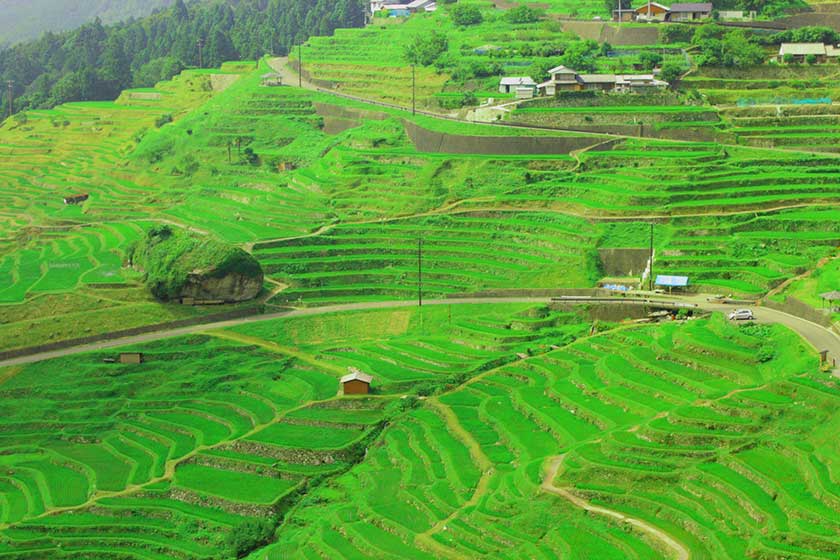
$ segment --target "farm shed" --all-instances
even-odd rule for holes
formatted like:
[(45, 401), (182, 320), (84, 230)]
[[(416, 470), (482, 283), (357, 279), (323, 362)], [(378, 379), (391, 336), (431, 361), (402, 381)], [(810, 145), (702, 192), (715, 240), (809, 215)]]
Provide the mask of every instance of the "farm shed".
[(139, 364), (143, 363), (144, 359), (143, 353), (137, 352), (125, 352), (119, 354), (119, 362), (122, 364)]
[(72, 195), (64, 197), (63, 201), (65, 205), (69, 205), (78, 204), (83, 202), (89, 199), (89, 194), (77, 194), (76, 195)]
[(809, 56), (814, 56), (817, 62), (821, 63), (825, 62), (830, 58), (835, 58), (840, 57), (840, 49), (832, 45), (826, 45), (822, 43), (782, 43), (779, 50), (778, 57), (778, 62), (784, 62), (785, 57), (792, 57), (795, 62), (805, 62)]
[(374, 377), (363, 373), (357, 369), (353, 368), (350, 368), (350, 373), (342, 377), (340, 381), (342, 385), (344, 395), (362, 395), (369, 394), (370, 390), (370, 385)]
[(274, 72), (270, 72), (262, 75), (261, 80), (262, 85), (269, 87), (282, 86), (282, 75), (278, 73)]
[(532, 88), (535, 92), (537, 85), (530, 77), (506, 77), (501, 79), (499, 89), (499, 93), (515, 93), (518, 89), (525, 88)]
[(674, 288), (683, 289), (687, 288), (689, 281), (689, 277), (685, 276), (658, 275), (655, 280), (655, 285), (661, 287), (668, 287), (669, 292)]
[(651, 21), (662, 22), (666, 20), (669, 14), (670, 10), (667, 6), (654, 2), (648, 2), (648, 3), (635, 9), (636, 19), (640, 21)]
[(712, 3), (678, 3), (671, 6), (668, 16), (668, 20), (674, 22), (693, 21), (711, 18), (713, 6)]

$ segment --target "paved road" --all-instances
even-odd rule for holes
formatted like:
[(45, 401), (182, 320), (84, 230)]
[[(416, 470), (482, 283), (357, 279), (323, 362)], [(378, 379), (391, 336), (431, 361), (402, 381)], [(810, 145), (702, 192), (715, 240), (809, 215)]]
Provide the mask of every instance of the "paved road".
[[(414, 307), (417, 302), (410, 300), (369, 302), (300, 309), (203, 324), (132, 336), (18, 357), (0, 362), (0, 367), (20, 365), (88, 352), (144, 343), (241, 325), (286, 318), (323, 315), (342, 312), (397, 308)], [(830, 357), (840, 362), (840, 338), (837, 334), (814, 323), (782, 312), (766, 308), (754, 308), (757, 322), (782, 324), (798, 333), (818, 351), (828, 350)], [(486, 297), (479, 298), (424, 300), (424, 305), (431, 306), (469, 304), (549, 303), (550, 297)], [(655, 301), (687, 302), (696, 304), (699, 308), (708, 311), (730, 312), (734, 307), (730, 305), (709, 303), (699, 298), (665, 298), (657, 296)], [(631, 303), (646, 304), (644, 300), (616, 298), (614, 302), (625, 304)], [(834, 374), (840, 377), (840, 369), (835, 369)]]

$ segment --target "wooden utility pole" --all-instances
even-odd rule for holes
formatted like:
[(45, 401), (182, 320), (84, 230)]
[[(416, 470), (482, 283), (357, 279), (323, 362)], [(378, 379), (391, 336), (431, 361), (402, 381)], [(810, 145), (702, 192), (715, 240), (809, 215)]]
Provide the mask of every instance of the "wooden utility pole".
[(654, 287), (653, 271), (654, 251), (654, 224), (655, 223), (651, 222), (650, 227), (650, 236), (649, 269), (649, 291), (653, 291)]
[(11, 117), (14, 113), (14, 89), (13, 91), (14, 81), (9, 79), (7, 83), (8, 91), (7, 101), (8, 103), (8, 116)]
[(199, 68), (203, 68), (204, 67), (203, 58), (203, 54), (204, 40), (200, 38), (197, 41), (198, 52), (199, 56)]
[(411, 64), (412, 74), (412, 115), (416, 115), (416, 68), (415, 64)]
[(302, 44), (301, 42), (298, 46), (299, 70), (298, 68), (299, 80), (299, 88), (302, 88), (302, 74), (303, 70), (302, 61)]
[(421, 236), (418, 239), (418, 306), (422, 307), (423, 303), (422, 296), (422, 251), (423, 241)]

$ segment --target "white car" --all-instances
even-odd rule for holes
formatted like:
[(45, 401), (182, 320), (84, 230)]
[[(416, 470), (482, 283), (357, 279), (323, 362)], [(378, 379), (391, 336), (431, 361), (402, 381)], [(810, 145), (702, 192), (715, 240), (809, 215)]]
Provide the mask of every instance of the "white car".
[(754, 320), (754, 315), (752, 311), (748, 309), (740, 309), (732, 312), (728, 315), (729, 320)]

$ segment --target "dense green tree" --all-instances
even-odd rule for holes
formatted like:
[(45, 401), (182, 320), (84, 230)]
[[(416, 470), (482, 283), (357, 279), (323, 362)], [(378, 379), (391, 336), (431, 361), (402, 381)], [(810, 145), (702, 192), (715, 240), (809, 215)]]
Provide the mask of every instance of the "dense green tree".
[(283, 55), (313, 34), (327, 35), (339, 27), (360, 27), (364, 25), (366, 6), (365, 0), (239, 0), (235, 2), (187, 2), (178, 0), (169, 8), (142, 19), (106, 26), (97, 20), (70, 32), (45, 34), (40, 39), (0, 50), (0, 84), (10, 79), (15, 82), (16, 107), (20, 109), (45, 108), (64, 101), (114, 99), (122, 88), (131, 85), (150, 85), (198, 63), (197, 40), (202, 39), (205, 44), (205, 66), (216, 66), (227, 60), (252, 59), (268, 53)]
[(506, 12), (504, 17), (509, 22), (515, 24), (522, 24), (531, 23), (539, 21), (543, 18), (543, 12), (523, 4)]
[(651, 70), (655, 68), (662, 63), (663, 59), (662, 55), (657, 53), (649, 52), (643, 52), (639, 57), (640, 63), (645, 70)]
[(671, 84), (678, 80), (681, 75), (685, 72), (685, 67), (677, 62), (670, 61), (663, 64), (659, 77), (663, 80)]
[(424, 66), (428, 66), (434, 64), (442, 54), (448, 50), (448, 40), (445, 34), (435, 30), (428, 34), (417, 35), (404, 47), (404, 58), (410, 63)]
[(475, 25), (480, 23), (483, 21), (483, 17), (479, 8), (479, 7), (473, 4), (459, 4), (454, 5), (450, 10), (450, 15), (453, 21), (456, 25), (463, 26)]
[(599, 44), (593, 40), (587, 40), (585, 41), (579, 41), (569, 44), (560, 60), (560, 63), (578, 72), (593, 72), (596, 68), (596, 57), (599, 52), (600, 48)]
[(632, 10), (632, 0), (604, 0), (604, 6), (606, 12), (611, 14), (614, 10), (618, 10), (620, 5), (621, 10)]

